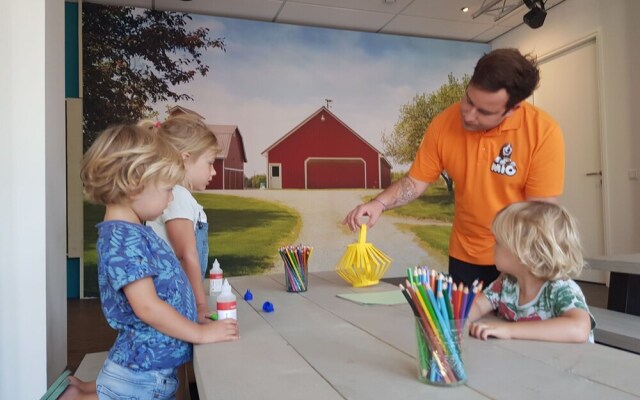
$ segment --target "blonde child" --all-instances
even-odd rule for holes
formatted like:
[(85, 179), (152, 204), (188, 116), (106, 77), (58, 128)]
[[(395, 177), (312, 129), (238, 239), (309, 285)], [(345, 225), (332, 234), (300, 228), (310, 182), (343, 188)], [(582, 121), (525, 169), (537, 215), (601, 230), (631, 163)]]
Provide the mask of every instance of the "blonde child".
[(119, 333), (97, 378), (96, 389), (99, 397), (112, 398), (123, 396), (139, 398), (174, 399), (178, 384), (176, 373), (178, 367), (192, 359), (192, 343), (208, 343), (238, 339), (238, 329), (234, 320), (218, 321), (206, 324), (196, 324), (196, 306), (193, 292), (185, 274), (169, 245), (155, 234), (144, 222), (158, 218), (171, 200), (173, 186), (184, 179), (184, 167), (182, 159), (172, 146), (149, 130), (134, 126), (118, 126), (106, 130), (97, 138), (84, 157), (81, 173), (85, 194), (90, 201), (106, 206), (104, 221), (97, 225), (99, 234), (96, 246), (98, 257), (98, 278), (102, 308), (108, 323)]
[(579, 286), (571, 278), (580, 274), (583, 266), (583, 258), (575, 221), (565, 209), (558, 205), (544, 202), (519, 202), (507, 206), (496, 215), (491, 228), (497, 242), (494, 249), (496, 267), (502, 274), (478, 296), (470, 312), (469, 321), (473, 322), (494, 310), (504, 321), (493, 321), (470, 323), (470, 335), (484, 340), (491, 337), (505, 339), (522, 339), (563, 342), (593, 342), (593, 330), (595, 322), (588, 309), (585, 298)]
[(173, 188), (173, 200), (159, 217), (147, 223), (157, 234), (171, 245), (190, 282), (196, 298), (198, 320), (202, 322), (207, 321), (211, 313), (208, 307), (202, 283), (208, 265), (208, 221), (203, 208), (192, 195), (193, 191), (204, 190), (216, 172), (213, 166), (218, 149), (216, 137), (200, 119), (186, 115), (171, 118), (156, 127), (159, 135), (172, 144), (184, 162), (186, 173), (184, 178)]

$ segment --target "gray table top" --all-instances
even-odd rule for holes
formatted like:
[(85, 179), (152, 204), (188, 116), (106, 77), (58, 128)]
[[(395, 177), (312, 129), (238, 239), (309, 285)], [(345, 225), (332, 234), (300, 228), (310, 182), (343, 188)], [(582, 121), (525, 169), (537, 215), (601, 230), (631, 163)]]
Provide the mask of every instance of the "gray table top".
[[(338, 294), (371, 291), (399, 290), (394, 286), (383, 283), (374, 287), (355, 289), (344, 282), (332, 271), (309, 274), (309, 291), (298, 294), (285, 292), (283, 274), (229, 278), (238, 298), (238, 319), (241, 337), (240, 341), (194, 346), (194, 366), (200, 399), (423, 399), (427, 398), (450, 399), (541, 399), (545, 398), (622, 399), (640, 398), (640, 380), (636, 378), (640, 367), (640, 356), (601, 345), (587, 344), (565, 344), (518, 340), (495, 340), (483, 341), (468, 337), (463, 340), (463, 356), (469, 381), (463, 386), (444, 388), (424, 384), (417, 380), (417, 347), (414, 329), (414, 317), (408, 304), (385, 306), (360, 304), (339, 298)], [(269, 314), (262, 311), (264, 300), (273, 303), (275, 311)], [(246, 303), (241, 297), (249, 288), (255, 299)]]
[(629, 254), (619, 254), (603, 256), (597, 256), (585, 258), (585, 260), (588, 264), (588, 268), (630, 274), (640, 274), (640, 253), (631, 253)]

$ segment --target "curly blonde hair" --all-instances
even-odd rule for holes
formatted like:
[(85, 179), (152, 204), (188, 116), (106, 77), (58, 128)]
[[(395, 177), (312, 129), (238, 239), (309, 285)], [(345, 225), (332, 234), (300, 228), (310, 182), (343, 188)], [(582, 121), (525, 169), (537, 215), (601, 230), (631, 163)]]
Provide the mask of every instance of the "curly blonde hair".
[(216, 136), (206, 125), (202, 120), (194, 116), (185, 114), (172, 117), (158, 125), (155, 125), (159, 135), (169, 142), (177, 149), (179, 153), (187, 153), (196, 158), (209, 150), (218, 151), (218, 142)]
[(88, 200), (100, 204), (123, 204), (144, 190), (145, 185), (160, 182), (175, 185), (184, 180), (185, 172), (182, 158), (168, 142), (161, 138), (153, 131), (140, 126), (130, 125), (121, 125), (108, 128), (102, 132), (84, 155), (81, 171), (81, 178), (83, 182), (83, 190)]
[(556, 204), (544, 202), (529, 201), (514, 203), (504, 208), (496, 215), (491, 228), (497, 242), (505, 247), (518, 258), (521, 263), (527, 267), (534, 276), (549, 280), (556, 280), (573, 278), (581, 273), (584, 263), (582, 249), (575, 219), (562, 207)]

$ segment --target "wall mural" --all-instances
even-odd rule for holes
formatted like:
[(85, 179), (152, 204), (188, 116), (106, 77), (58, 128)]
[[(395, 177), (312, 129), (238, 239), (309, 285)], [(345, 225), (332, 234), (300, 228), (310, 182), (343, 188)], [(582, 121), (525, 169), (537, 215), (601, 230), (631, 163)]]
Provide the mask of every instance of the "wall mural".
[[(110, 124), (147, 118), (163, 120), (171, 113), (187, 112), (199, 115), (225, 142), (214, 189), (237, 189), (261, 182), (251, 177), (265, 176), (261, 184), (272, 192), (281, 189), (360, 188), (372, 189), (370, 196), (389, 184), (392, 172), (406, 171), (409, 164), (387, 155), (382, 138), (392, 136), (403, 107), (414, 102), (417, 96), (434, 92), (454, 78), (461, 80), (472, 72), (477, 59), (491, 49), (489, 45), (475, 43), (306, 27), (199, 15), (97, 5), (84, 2), (83, 7), (83, 69), (84, 135), (86, 148), (98, 132)], [(345, 231), (345, 239), (334, 247), (341, 250), (352, 237)], [(325, 264), (334, 263), (339, 254), (323, 259), (315, 254)], [(304, 220), (300, 235), (293, 239), (305, 239)], [(339, 230), (337, 221), (331, 221), (333, 229)], [(353, 198), (350, 203), (353, 207), (360, 198)], [(260, 261), (243, 259), (244, 263)]]

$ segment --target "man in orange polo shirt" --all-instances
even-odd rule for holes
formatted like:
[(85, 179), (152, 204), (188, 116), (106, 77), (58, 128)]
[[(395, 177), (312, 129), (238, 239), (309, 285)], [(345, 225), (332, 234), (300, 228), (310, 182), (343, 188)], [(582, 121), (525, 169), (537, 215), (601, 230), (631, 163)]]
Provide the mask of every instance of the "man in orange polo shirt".
[(494, 239), (489, 227), (497, 211), (514, 202), (529, 200), (555, 202), (562, 193), (564, 180), (564, 143), (560, 127), (549, 115), (524, 100), (532, 94), (539, 82), (539, 71), (535, 60), (521, 54), (517, 49), (497, 49), (483, 56), (478, 62), (463, 99), (436, 116), (427, 129), (412, 166), (406, 176), (395, 182), (369, 202), (358, 206), (349, 213), (343, 221), (354, 231), (360, 226), (360, 217), (369, 216), (368, 227), (373, 227), (383, 211), (404, 205), (420, 196), (445, 170), (455, 183), (455, 201), (454, 218), (449, 249), (449, 272), (455, 281), (469, 285), (477, 278), (487, 285), (499, 275), (494, 263), (493, 251)]

